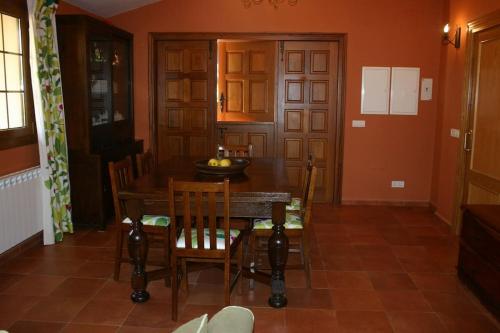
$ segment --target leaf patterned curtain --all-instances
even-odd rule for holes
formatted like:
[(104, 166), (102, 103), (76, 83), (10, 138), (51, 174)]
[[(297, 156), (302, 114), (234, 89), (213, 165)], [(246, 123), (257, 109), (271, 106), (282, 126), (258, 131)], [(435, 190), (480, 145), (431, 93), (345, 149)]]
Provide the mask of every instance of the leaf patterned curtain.
[(51, 244), (62, 241), (65, 232), (73, 232), (71, 212), (70, 190), (66, 133), (60, 67), (57, 44), (55, 15), (58, 5), (56, 0), (27, 0), (29, 13), (30, 47), (30, 62), (35, 113), (41, 166), (44, 185), (42, 189), (43, 206), (44, 244)]

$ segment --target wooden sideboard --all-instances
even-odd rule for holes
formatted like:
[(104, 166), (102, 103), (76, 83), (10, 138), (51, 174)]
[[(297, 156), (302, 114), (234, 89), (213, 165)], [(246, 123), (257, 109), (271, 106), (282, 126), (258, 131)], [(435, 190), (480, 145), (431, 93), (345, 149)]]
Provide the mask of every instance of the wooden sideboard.
[(463, 208), (463, 224), (460, 239), (460, 248), (458, 266), (458, 274), (460, 278), (478, 297), (489, 310), (498, 318), (500, 318), (500, 205), (465, 205)]

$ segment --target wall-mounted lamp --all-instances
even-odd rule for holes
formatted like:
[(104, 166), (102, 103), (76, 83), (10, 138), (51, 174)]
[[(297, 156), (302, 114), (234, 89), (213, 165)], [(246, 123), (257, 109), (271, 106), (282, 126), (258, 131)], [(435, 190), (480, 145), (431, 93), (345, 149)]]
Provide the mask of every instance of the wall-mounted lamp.
[(453, 45), (456, 49), (460, 48), (461, 28), (462, 27), (457, 27), (454, 37), (454, 41), (451, 40), (449, 36), (449, 31), (450, 29), (449, 24), (446, 24), (443, 29), (443, 44), (449, 44)]

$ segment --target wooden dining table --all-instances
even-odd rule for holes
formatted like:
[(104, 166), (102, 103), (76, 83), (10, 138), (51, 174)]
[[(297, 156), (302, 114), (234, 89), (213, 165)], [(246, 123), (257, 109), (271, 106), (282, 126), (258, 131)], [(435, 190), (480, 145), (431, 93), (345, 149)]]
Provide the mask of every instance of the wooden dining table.
[[(230, 176), (230, 217), (245, 218), (272, 218), (273, 226), (273, 232), (268, 241), (268, 255), (271, 272), (270, 276), (271, 294), (268, 302), (270, 306), (278, 308), (285, 307), (287, 303), (284, 273), (288, 255), (289, 245), (288, 239), (285, 233), (285, 206), (291, 201), (293, 189), (289, 185), (284, 166), (284, 161), (280, 159), (252, 158), (248, 166), (242, 174)], [(132, 221), (129, 237), (129, 254), (134, 267), (131, 280), (132, 291), (131, 298), (134, 302), (146, 302), (149, 298), (149, 294), (146, 289), (149, 278), (146, 268), (146, 264), (148, 249), (148, 241), (147, 236), (142, 229), (141, 217), (145, 214), (155, 214), (168, 215), (167, 195), (168, 191), (167, 184), (168, 178), (172, 177), (176, 180), (203, 181), (211, 182), (223, 180), (223, 176), (216, 176), (204, 175), (198, 172), (194, 163), (202, 158), (182, 157), (177, 157), (157, 166), (152, 173), (138, 178), (128, 186), (119, 192), (119, 198), (124, 204), (125, 213)], [(252, 269), (246, 269), (247, 275), (257, 275), (261, 273)]]

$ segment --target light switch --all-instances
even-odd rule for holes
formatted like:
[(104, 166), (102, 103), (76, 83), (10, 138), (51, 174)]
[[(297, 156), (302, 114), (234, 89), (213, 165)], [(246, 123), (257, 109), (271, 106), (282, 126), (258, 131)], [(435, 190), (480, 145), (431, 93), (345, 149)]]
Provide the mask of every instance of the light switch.
[(421, 100), (424, 101), (428, 101), (432, 100), (432, 90), (433, 80), (429, 78), (423, 78), (421, 84)]
[(452, 128), (450, 131), (450, 136), (455, 138), (459, 138), (460, 136), (460, 130), (458, 129)]
[(352, 123), (352, 127), (357, 128), (364, 128), (365, 126), (365, 120), (353, 120)]

